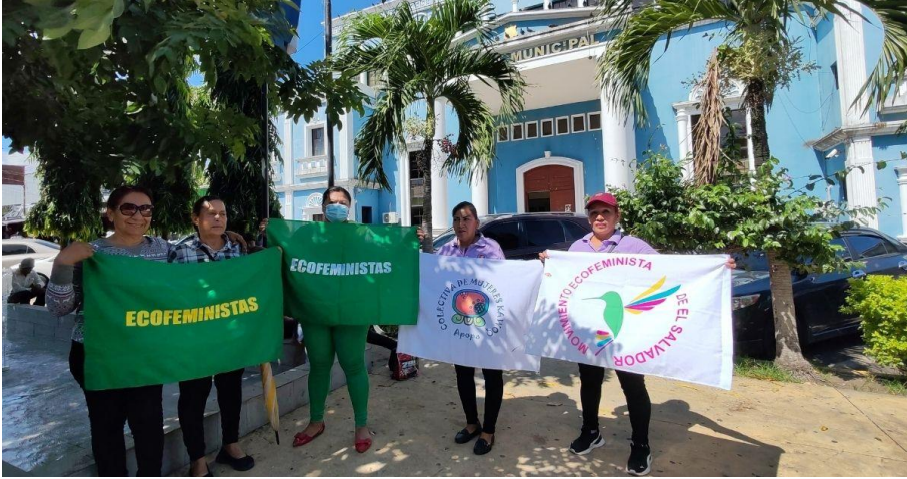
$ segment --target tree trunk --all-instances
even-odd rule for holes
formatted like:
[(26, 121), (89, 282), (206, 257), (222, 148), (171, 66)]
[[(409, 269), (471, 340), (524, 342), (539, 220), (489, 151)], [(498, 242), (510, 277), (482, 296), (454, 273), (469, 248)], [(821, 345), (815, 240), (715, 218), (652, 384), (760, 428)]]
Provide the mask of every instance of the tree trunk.
[(754, 160), (757, 167), (761, 165), (770, 158), (770, 154), (765, 116), (766, 110), (766, 95), (764, 83), (760, 80), (751, 80), (748, 84), (744, 101), (750, 113), (752, 143)]
[(433, 253), (433, 242), (432, 219), (433, 215), (432, 206), (432, 174), (431, 167), (436, 120), (435, 115), (433, 98), (426, 98), (426, 129), (424, 133), (422, 149), (417, 156), (417, 163), (418, 169), (423, 179), (423, 211), (421, 228), (425, 233), (425, 238), (422, 243), (422, 251), (428, 253)]
[(777, 253), (769, 250), (767, 254), (770, 276), (770, 290), (772, 295), (776, 348), (776, 364), (787, 370), (796, 373), (809, 373), (811, 366), (803, 357), (800, 345), (794, 303), (790, 268), (788, 264), (777, 257)]
[(432, 208), (432, 184), (431, 161), (433, 150), (433, 139), (427, 138), (423, 140), (423, 147), (417, 156), (417, 162), (419, 171), (423, 178), (423, 211), (421, 228), (427, 234), (422, 244), (422, 251), (429, 253), (433, 253)]

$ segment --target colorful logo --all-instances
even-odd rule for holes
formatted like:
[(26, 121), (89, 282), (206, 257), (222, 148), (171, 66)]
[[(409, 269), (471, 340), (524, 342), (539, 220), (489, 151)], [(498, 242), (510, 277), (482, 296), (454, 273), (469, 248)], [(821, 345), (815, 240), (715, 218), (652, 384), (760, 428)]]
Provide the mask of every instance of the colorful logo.
[(469, 289), (465, 289), (457, 292), (453, 298), (453, 308), (456, 313), (452, 318), (451, 321), (456, 324), (474, 325), (480, 327), (485, 326), (486, 322), (483, 316), (488, 312), (490, 303), (489, 297), (481, 291)]
[(600, 300), (606, 302), (603, 314), (604, 322), (611, 331), (601, 330), (597, 331), (596, 338), (596, 345), (600, 348), (596, 355), (617, 338), (623, 325), (625, 312), (636, 315), (646, 312), (663, 303), (670, 296), (680, 290), (681, 284), (660, 292), (656, 292), (665, 284), (666, 278), (665, 276), (632, 300), (626, 307), (621, 297), (617, 292), (610, 291), (597, 298), (585, 298), (589, 300)]

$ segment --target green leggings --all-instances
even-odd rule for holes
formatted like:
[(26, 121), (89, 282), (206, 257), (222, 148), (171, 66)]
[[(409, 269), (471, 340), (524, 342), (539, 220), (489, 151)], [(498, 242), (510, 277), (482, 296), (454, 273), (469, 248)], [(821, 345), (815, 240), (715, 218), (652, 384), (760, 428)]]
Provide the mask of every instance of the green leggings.
[(335, 351), (346, 377), (348, 390), (353, 407), (356, 427), (367, 426), (369, 384), (364, 355), (367, 333), (370, 326), (337, 326), (303, 325), (303, 332), (310, 365), (308, 384), (310, 401), (310, 422), (321, 422), (324, 418), (325, 402), (331, 387), (331, 372), (334, 361)]

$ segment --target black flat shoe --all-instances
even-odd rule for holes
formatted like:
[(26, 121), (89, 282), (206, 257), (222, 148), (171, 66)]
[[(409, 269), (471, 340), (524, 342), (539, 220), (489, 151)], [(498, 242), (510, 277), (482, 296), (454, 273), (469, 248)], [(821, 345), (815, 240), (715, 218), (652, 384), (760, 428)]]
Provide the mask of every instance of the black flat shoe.
[(491, 452), (494, 442), (494, 438), (492, 438), (492, 442), (488, 443), (485, 439), (479, 438), (476, 442), (474, 446), (474, 454), (479, 455), (484, 455)]
[(470, 441), (476, 437), (481, 433), (481, 426), (478, 426), (474, 432), (470, 433), (467, 428), (465, 428), (458, 432), (454, 439), (457, 444), (464, 444)]
[(242, 458), (233, 458), (226, 450), (222, 448), (216, 457), (216, 462), (222, 464), (230, 465), (235, 471), (247, 471), (253, 468), (255, 464), (254, 459), (250, 456), (247, 455)]

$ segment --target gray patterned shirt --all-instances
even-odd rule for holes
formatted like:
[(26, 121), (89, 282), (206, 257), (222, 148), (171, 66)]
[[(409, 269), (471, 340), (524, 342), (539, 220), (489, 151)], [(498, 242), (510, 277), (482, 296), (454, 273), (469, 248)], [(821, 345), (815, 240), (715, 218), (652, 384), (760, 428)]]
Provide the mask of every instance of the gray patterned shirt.
[[(82, 267), (81, 263), (73, 267), (55, 264), (46, 291), (46, 306), (51, 313), (59, 317), (75, 312), (76, 314), (72, 336), (72, 341), (83, 342), (83, 332), (84, 318), (81, 311), (83, 299), (82, 282)], [(171, 246), (167, 241), (161, 238), (145, 236), (143, 242), (133, 247), (125, 248), (113, 245), (106, 239), (98, 239), (89, 244), (98, 253), (121, 256), (138, 257), (151, 261), (167, 262)]]

